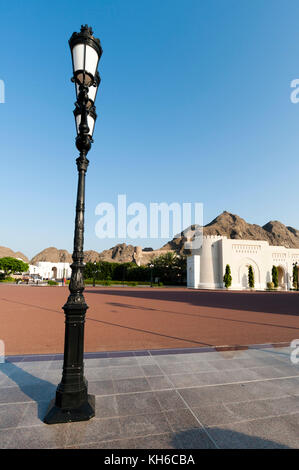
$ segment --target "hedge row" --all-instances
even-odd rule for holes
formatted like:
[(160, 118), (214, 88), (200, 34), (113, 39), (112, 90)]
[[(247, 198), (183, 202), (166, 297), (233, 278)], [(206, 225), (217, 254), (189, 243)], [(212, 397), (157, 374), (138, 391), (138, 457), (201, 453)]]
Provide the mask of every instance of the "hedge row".
[[(94, 282), (96, 286), (97, 285), (102, 285), (106, 286), (115, 285), (137, 286), (138, 285), (150, 285), (150, 283), (149, 282), (145, 282), (139, 281), (141, 282), (133, 281), (128, 281), (108, 280), (101, 280), (85, 279), (84, 281), (85, 285), (93, 285)], [(158, 283), (153, 283), (154, 286), (163, 286), (163, 285), (162, 281)], [(70, 281), (68, 279), (67, 283), (68, 285)]]

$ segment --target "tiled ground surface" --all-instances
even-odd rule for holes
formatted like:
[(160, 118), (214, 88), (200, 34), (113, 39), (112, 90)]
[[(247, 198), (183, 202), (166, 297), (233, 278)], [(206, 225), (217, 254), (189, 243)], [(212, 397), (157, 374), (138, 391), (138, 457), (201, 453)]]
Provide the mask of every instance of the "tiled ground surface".
[(286, 348), (264, 348), (245, 351), (133, 355), (126, 357), (89, 358), (85, 360), (85, 375), (89, 382), (89, 393), (96, 395), (96, 417), (87, 422), (56, 425), (46, 425), (42, 421), (50, 400), (54, 397), (56, 388), (61, 376), (61, 360), (7, 362), (0, 365), (0, 448), (103, 448), (107, 449), (160, 448), (190, 449), (199, 448), (299, 448), (299, 365), (293, 365), (290, 361), (290, 350)]

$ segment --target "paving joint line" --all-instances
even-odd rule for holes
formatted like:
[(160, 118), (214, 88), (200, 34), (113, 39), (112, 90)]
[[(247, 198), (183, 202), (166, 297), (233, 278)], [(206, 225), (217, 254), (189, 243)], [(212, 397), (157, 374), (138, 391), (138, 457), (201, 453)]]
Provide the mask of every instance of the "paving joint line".
[(296, 411), (288, 413), (284, 413), (277, 415), (268, 415), (261, 417), (245, 419), (243, 419), (239, 421), (235, 421), (227, 423), (220, 423), (209, 426), (208, 427), (209, 429), (216, 428), (219, 426), (230, 426), (236, 424), (251, 422), (265, 420), (273, 418), (278, 418), (288, 416), (299, 415), (299, 411)]
[(263, 382), (275, 380), (279, 380), (295, 378), (299, 378), (299, 376), (286, 376), (284, 377), (264, 378), (260, 379), (250, 380), (246, 380), (234, 382), (221, 383), (209, 384), (200, 384), (191, 386), (181, 387), (180, 385), (179, 389), (186, 389), (211, 387), (215, 387), (230, 385), (235, 385), (251, 383)]
[[(290, 395), (286, 394), (273, 397), (260, 398), (256, 398), (247, 400), (237, 401), (221, 402), (224, 406), (228, 405), (237, 404), (250, 403), (260, 401), (279, 400), (285, 398), (294, 397), (299, 395), (299, 393), (296, 395)], [(209, 405), (208, 405), (204, 408), (216, 406), (213, 404)], [(196, 406), (193, 408), (201, 408)]]
[[(185, 405), (186, 407), (193, 416), (203, 430), (206, 434), (209, 440), (214, 444), (217, 449), (221, 449), (220, 448), (216, 442), (210, 434), (205, 427), (198, 418), (185, 400), (177, 389), (169, 377), (170, 384), (171, 383), (174, 387), (174, 389), (181, 399)], [(159, 364), (157, 364), (160, 369), (161, 371)]]
[[(265, 382), (276, 380), (282, 380), (286, 379), (299, 378), (299, 375), (268, 378), (264, 378), (251, 380), (245, 380), (233, 382), (220, 383), (208, 384), (197, 384), (189, 386), (180, 386), (178, 387), (174, 384), (169, 376), (164, 374), (164, 375), (171, 383), (175, 389), (191, 389), (195, 388), (216, 387), (230, 385), (235, 385), (252, 383)], [(129, 378), (125, 379), (124, 378), (112, 379), (94, 380), (89, 380), (90, 383), (94, 383), (104, 381), (111, 380), (112, 382), (116, 380), (131, 380), (137, 378), (146, 378), (146, 376), (140, 376), (138, 377)], [(2, 389), (15, 388), (19, 388), (19, 385), (10, 385), (6, 387), (2, 387)], [(127, 392), (120, 395), (126, 394), (135, 393), (147, 393), (151, 391), (150, 389), (149, 391)], [(119, 393), (115, 393), (112, 395), (117, 395)], [(113, 394), (107, 394), (106, 397)], [(37, 400), (30, 400), (35, 402)], [(160, 375), (155, 377), (161, 377)], [(163, 390), (157, 390), (162, 392)], [(96, 395), (99, 396), (104, 396), (102, 395)], [(172, 374), (175, 375), (177, 374)], [(1, 386), (0, 389), (1, 391)], [(15, 402), (18, 403), (20, 402)]]

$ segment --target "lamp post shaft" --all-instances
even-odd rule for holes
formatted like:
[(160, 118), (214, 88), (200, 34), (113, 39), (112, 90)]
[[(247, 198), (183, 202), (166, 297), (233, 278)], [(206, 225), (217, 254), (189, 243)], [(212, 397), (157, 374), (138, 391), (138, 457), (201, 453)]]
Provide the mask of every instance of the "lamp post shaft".
[(72, 272), (69, 288), (70, 292), (69, 298), (63, 308), (66, 316), (65, 321), (66, 326), (65, 331), (65, 343), (63, 373), (62, 380), (57, 390), (56, 397), (56, 401), (59, 401), (60, 406), (68, 405), (66, 392), (71, 388), (70, 397), (71, 401), (78, 405), (87, 397), (87, 383), (84, 377), (83, 352), (84, 354), (84, 328), (86, 311), (88, 307), (85, 301), (83, 293), (84, 289), (83, 269), (84, 251), (83, 253), (84, 237), (85, 185), (85, 175), (87, 170), (88, 162), (84, 154), (77, 159), (78, 177), (78, 184), (76, 210), (73, 259)]
[(82, 421), (87, 420), (94, 416), (94, 397), (88, 395), (87, 382), (84, 376), (84, 365), (83, 361), (84, 347), (84, 328), (86, 311), (88, 307), (85, 301), (83, 293), (84, 289), (83, 269), (84, 251), (83, 253), (84, 237), (85, 185), (85, 177), (88, 165), (88, 161), (83, 151), (80, 156), (76, 161), (78, 170), (78, 183), (74, 240), (73, 262), (71, 266), (72, 272), (69, 288), (70, 294), (66, 303), (63, 307), (65, 314), (65, 333), (64, 358), (62, 379), (57, 388), (56, 397), (50, 405), (49, 410), (45, 418), (45, 422), (49, 424), (76, 421)]

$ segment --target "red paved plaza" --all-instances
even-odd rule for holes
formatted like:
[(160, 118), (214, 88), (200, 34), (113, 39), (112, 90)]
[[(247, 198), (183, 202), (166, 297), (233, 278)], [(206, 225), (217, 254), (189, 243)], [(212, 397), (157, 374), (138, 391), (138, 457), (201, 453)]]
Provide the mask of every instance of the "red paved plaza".
[[(178, 348), (229, 345), (244, 345), (290, 341), (299, 337), (299, 294), (295, 292), (244, 292), (202, 291), (168, 288), (87, 287), (84, 293), (88, 306), (85, 335), (85, 351), (137, 350), (142, 349)], [(0, 339), (5, 341), (6, 355), (48, 353), (63, 353), (64, 333), (64, 313), (61, 308), (66, 301), (69, 291), (64, 287), (44, 287), (0, 285)]]

